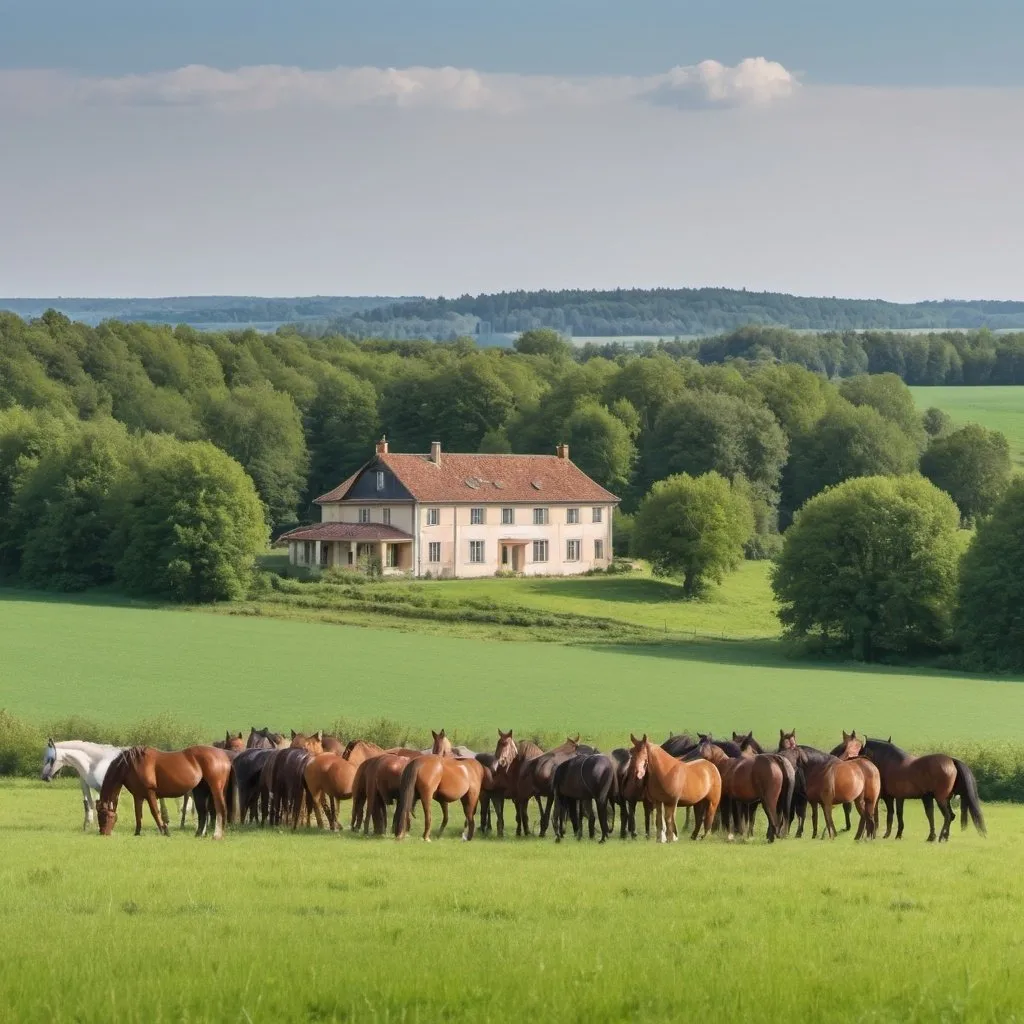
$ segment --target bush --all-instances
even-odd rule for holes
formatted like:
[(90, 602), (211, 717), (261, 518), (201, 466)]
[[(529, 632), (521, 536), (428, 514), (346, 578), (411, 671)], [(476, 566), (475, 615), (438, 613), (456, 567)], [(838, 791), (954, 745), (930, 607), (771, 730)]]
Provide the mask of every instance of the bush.
[(920, 476), (870, 477), (850, 480), (810, 500), (785, 535), (783, 549), (773, 572), (772, 585), (780, 606), (779, 616), (790, 637), (802, 640), (816, 637), (859, 659), (871, 661), (886, 654), (904, 654), (913, 650), (939, 647), (948, 637), (959, 552), (958, 535), (959, 513), (949, 497)]

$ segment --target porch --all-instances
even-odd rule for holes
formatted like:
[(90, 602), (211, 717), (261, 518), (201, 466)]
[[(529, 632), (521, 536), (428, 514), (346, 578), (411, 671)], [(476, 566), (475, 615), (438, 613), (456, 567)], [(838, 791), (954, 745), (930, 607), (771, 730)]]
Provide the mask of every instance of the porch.
[(275, 546), (288, 546), (289, 564), (308, 568), (314, 571), (337, 568), (366, 572), (378, 566), (384, 574), (404, 574), (413, 572), (413, 537), (396, 528), (380, 524), (360, 524), (331, 522), (297, 528), (279, 537)]

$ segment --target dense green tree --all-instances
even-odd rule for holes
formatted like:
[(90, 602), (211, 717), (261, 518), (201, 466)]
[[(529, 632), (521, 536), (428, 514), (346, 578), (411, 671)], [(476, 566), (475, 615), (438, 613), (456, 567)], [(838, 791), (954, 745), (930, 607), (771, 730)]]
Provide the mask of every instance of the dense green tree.
[(632, 357), (625, 364), (619, 373), (609, 380), (603, 401), (612, 408), (618, 399), (626, 399), (637, 411), (642, 429), (649, 429), (665, 406), (681, 397), (686, 391), (688, 386), (686, 373), (679, 363), (661, 352), (649, 358)]
[(842, 397), (856, 406), (867, 406), (873, 408), (887, 419), (897, 424), (903, 433), (920, 447), (924, 446), (925, 438), (921, 418), (909, 388), (896, 374), (890, 373), (862, 374), (841, 382), (839, 390)]
[(951, 496), (960, 510), (964, 522), (968, 524), (989, 513), (1005, 491), (1013, 470), (1008, 441), (1001, 432), (987, 429), (977, 424), (970, 424), (944, 436), (933, 439), (921, 458), (921, 473)]
[(526, 355), (542, 355), (557, 358), (568, 358), (572, 352), (572, 346), (566, 339), (555, 330), (548, 328), (540, 328), (523, 331), (514, 342), (514, 347), (517, 352)]
[(944, 411), (934, 406), (928, 408), (922, 415), (922, 425), (928, 437), (933, 438), (943, 437), (954, 429), (953, 419)]
[(827, 411), (834, 389), (824, 378), (796, 364), (773, 364), (760, 367), (751, 375), (751, 381), (763, 398), (764, 402), (781, 425), (789, 438), (810, 431)]
[(481, 441), (478, 451), (482, 454), (508, 454), (512, 452), (512, 445), (504, 428), (497, 428), (487, 431)]
[(957, 635), (969, 665), (977, 669), (1024, 672), (1024, 479), (1018, 477), (1011, 484), (989, 518), (980, 523), (962, 563), (956, 613)]
[(570, 457), (581, 469), (599, 483), (614, 492), (623, 490), (628, 484), (636, 454), (636, 449), (628, 428), (620, 419), (605, 408), (595, 403), (581, 405), (569, 418), (564, 427), (564, 438), (570, 445)]
[(813, 637), (865, 661), (939, 646), (948, 638), (960, 548), (958, 538), (959, 514), (950, 497), (921, 476), (868, 477), (845, 481), (808, 501), (784, 536), (783, 547), (773, 574), (772, 585), (780, 606), (779, 616), (790, 637), (801, 640)]
[(275, 525), (294, 521), (299, 498), (306, 482), (308, 455), (299, 413), (291, 396), (265, 385), (258, 387), (239, 387), (224, 395), (212, 398), (203, 412), (204, 425), (210, 439), (240, 463), (252, 478), (268, 509), (271, 523)]
[(809, 499), (826, 488), (857, 476), (898, 475), (914, 472), (919, 454), (915, 442), (906, 436), (896, 423), (885, 418), (872, 407), (856, 407), (844, 402), (837, 402), (833, 409), (824, 416), (813, 429), (794, 437), (783, 487), (783, 512), (786, 520)]
[(156, 595), (183, 602), (206, 602), (242, 597), (250, 584), (257, 554), (265, 547), (268, 537), (261, 502), (251, 479), (235, 460), (208, 442), (183, 442), (167, 437), (149, 437), (140, 442), (123, 484), (112, 500), (117, 527), (111, 542), (117, 580), (131, 593)]
[(711, 581), (720, 582), (727, 571), (734, 569), (742, 559), (744, 546), (754, 531), (753, 513), (745, 496), (718, 473), (710, 472), (698, 477), (682, 473), (657, 482), (641, 503), (635, 517), (633, 543), (636, 554), (651, 561), (655, 574), (682, 577), (683, 591), (688, 598), (700, 594)]

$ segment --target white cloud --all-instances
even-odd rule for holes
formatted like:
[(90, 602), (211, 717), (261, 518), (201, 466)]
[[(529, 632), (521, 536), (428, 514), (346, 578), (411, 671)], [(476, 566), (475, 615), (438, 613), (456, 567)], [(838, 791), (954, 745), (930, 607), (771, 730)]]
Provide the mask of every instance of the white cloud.
[(190, 106), (226, 110), (265, 110), (300, 107), (342, 109), (375, 105), (467, 111), (482, 110), (505, 112), (533, 108), (595, 106), (642, 101), (684, 109), (763, 104), (788, 97), (799, 87), (795, 76), (781, 65), (758, 56), (728, 67), (714, 61), (672, 69), (665, 74), (645, 77), (609, 76), (566, 78), (539, 75), (493, 74), (451, 67), (361, 68), (342, 67), (321, 71), (274, 65), (247, 66), (229, 71), (196, 64), (169, 71), (111, 77), (87, 77), (47, 71), (0, 71), (0, 106), (31, 109), (76, 106)]

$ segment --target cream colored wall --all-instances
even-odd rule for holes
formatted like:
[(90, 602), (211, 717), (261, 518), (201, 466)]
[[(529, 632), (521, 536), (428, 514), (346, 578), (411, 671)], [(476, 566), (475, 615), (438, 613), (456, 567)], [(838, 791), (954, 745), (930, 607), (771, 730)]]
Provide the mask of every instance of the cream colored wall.
[[(501, 567), (501, 539), (517, 539), (526, 542), (525, 561), (519, 568), (525, 575), (572, 575), (607, 566), (611, 559), (611, 531), (612, 505), (602, 506), (602, 523), (592, 523), (592, 505), (577, 506), (561, 505), (538, 506), (512, 505), (515, 510), (515, 524), (506, 526), (501, 523), (501, 505), (488, 504), (479, 506), (485, 509), (484, 525), (471, 524), (471, 506), (418, 506), (419, 530), (419, 564), (417, 572), (466, 577), (492, 576)], [(547, 562), (532, 562), (532, 544), (533, 540), (548, 540), (550, 557)], [(469, 562), (470, 542), (474, 540), (484, 540), (484, 563)], [(565, 560), (568, 539), (581, 540), (581, 556), (579, 562)], [(533, 507), (548, 507), (550, 520), (546, 526), (534, 526)], [(441, 563), (429, 563), (429, 544), (432, 540), (441, 543)], [(566, 509), (580, 508), (580, 524), (566, 523)], [(427, 526), (429, 507), (439, 508), (439, 525)], [(597, 560), (594, 556), (594, 540), (604, 541), (603, 559)]]
[(359, 509), (370, 508), (370, 522), (378, 524), (383, 523), (383, 508), (391, 508), (391, 525), (409, 534), (413, 534), (414, 507), (411, 503), (388, 505), (365, 502), (343, 502), (323, 505), (321, 512), (322, 522), (359, 523)]

